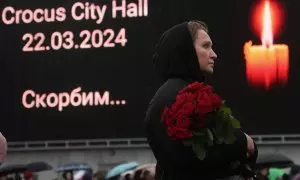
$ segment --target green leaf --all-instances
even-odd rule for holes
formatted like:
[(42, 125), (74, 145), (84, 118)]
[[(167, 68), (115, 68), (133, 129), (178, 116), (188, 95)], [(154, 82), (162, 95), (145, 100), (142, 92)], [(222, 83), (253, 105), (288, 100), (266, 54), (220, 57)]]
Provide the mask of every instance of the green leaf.
[(227, 136), (228, 132), (228, 122), (224, 121), (223, 120), (221, 128), (216, 136), (217, 136), (217, 142), (218, 144), (222, 144), (225, 140)]
[(206, 151), (204, 147), (200, 144), (193, 144), (193, 150), (196, 155), (198, 159), (203, 160), (204, 159), (206, 155)]
[(216, 143), (218, 144), (222, 144), (224, 140), (224, 138), (220, 136), (220, 132), (221, 131), (217, 132), (216, 128), (213, 128), (212, 130), (213, 132), (216, 136)]
[(220, 110), (220, 111), (219, 115), (221, 116), (219, 116), (222, 121), (224, 121), (229, 122), (232, 116), (231, 113), (231, 109), (225, 106), (226, 107), (222, 107)]
[(214, 135), (215, 133), (216, 135), (216, 128), (211, 128), (211, 129)]
[(213, 141), (214, 140), (214, 136), (210, 129), (207, 128), (206, 131), (207, 134), (209, 139)]
[(223, 137), (218, 137), (217, 142), (217, 144), (222, 144), (224, 142), (225, 138)]
[(231, 114), (231, 109), (227, 107), (223, 107), (222, 109), (224, 112), (224, 114)]
[(223, 122), (222, 117), (218, 117), (216, 120), (216, 125), (215, 134), (218, 135), (219, 135), (223, 126), (224, 120)]
[(239, 121), (232, 117), (231, 119), (231, 123), (233, 127), (233, 128), (237, 128), (237, 129), (241, 128), (240, 122)]
[(183, 144), (186, 146), (192, 146), (193, 142), (193, 140), (189, 139), (185, 139), (187, 140), (183, 140)]
[(206, 130), (208, 141), (207, 139), (207, 143), (209, 147), (213, 146), (214, 138), (213, 134), (211, 130), (207, 128), (207, 132)]
[(227, 135), (224, 142), (227, 144), (231, 144), (235, 142), (236, 139), (234, 131), (235, 131), (234, 127), (230, 124), (228, 124), (227, 128), (227, 130), (228, 128)]
[(206, 131), (204, 128), (196, 131), (193, 131), (193, 135), (198, 136), (204, 136), (205, 135), (205, 131)]
[(209, 139), (210, 140), (212, 140), (213, 142), (214, 138), (212, 131), (208, 128), (207, 128), (206, 132)]
[(225, 121), (223, 121), (222, 128), (220, 132), (220, 136), (225, 137), (227, 136), (228, 132), (229, 128), (228, 130), (229, 123)]
[(227, 137), (226, 137), (224, 141), (226, 145), (227, 144), (232, 144), (236, 141), (236, 137), (233, 135), (235, 134), (229, 133)]
[(212, 140), (208, 140), (207, 142), (207, 146), (210, 147), (212, 147), (214, 145), (214, 141)]

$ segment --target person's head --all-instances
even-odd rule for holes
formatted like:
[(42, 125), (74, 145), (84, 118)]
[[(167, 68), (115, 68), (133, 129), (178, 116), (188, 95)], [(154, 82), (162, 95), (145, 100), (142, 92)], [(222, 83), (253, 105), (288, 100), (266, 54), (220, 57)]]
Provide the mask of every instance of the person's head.
[(96, 172), (93, 176), (93, 180), (104, 180), (105, 178), (105, 174), (106, 176), (107, 171), (103, 170), (100, 170)]
[(72, 173), (71, 172), (67, 172), (66, 175), (66, 179), (69, 180), (73, 179)]
[(66, 171), (65, 173), (64, 171), (63, 178), (66, 180), (73, 180), (73, 172), (71, 171)]
[(265, 176), (269, 175), (268, 174), (269, 169), (267, 168), (262, 168), (260, 171), (261, 174)]
[(207, 25), (204, 22), (200, 21), (189, 21), (187, 25), (190, 33), (192, 37), (193, 42), (196, 52), (201, 71), (212, 74), (214, 69), (214, 61), (217, 57), (216, 53), (213, 51), (212, 46), (213, 44), (211, 38), (210, 38)]
[(188, 80), (197, 81), (204, 81), (204, 74), (210, 73), (209, 74), (213, 73), (214, 61), (217, 57), (212, 48), (212, 42), (208, 33), (208, 29), (207, 25), (203, 22), (199, 21), (190, 21), (176, 25), (164, 32), (160, 39), (158, 44), (157, 44), (155, 53), (153, 57), (154, 67), (155, 70), (159, 75), (162, 80), (165, 81), (170, 78), (183, 78)]
[(134, 174), (134, 170), (130, 170), (128, 171), (127, 171), (121, 174), (121, 175), (119, 179), (120, 180), (133, 180)]
[(118, 180), (155, 180), (155, 174), (156, 164), (146, 164), (142, 165), (133, 170), (127, 171), (122, 174), (120, 179)]

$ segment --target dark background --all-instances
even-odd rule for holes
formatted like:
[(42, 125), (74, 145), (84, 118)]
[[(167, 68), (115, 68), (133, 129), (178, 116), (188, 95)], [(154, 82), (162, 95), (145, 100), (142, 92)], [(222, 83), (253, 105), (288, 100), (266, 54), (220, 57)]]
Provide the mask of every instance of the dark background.
[[(255, 35), (251, 28), (251, 9), (259, 0), (231, 0), (227, 1), (213, 0), (208, 1), (198, 0), (181, 1), (173, 0), (149, 0), (149, 17), (111, 19), (111, 8), (108, 8), (108, 16), (100, 26), (92, 21), (83, 21), (77, 22), (71, 19), (67, 12), (68, 19), (61, 23), (5, 25), (1, 21), (0, 28), (0, 52), (1, 104), (0, 109), (2, 126), (0, 130), (7, 137), (8, 141), (48, 140), (65, 139), (123, 138), (143, 137), (143, 119), (148, 103), (158, 87), (159, 81), (152, 68), (151, 58), (157, 41), (162, 32), (172, 26), (183, 21), (194, 19), (205, 21), (209, 27), (211, 37), (214, 43), (214, 48), (218, 55), (214, 75), (209, 80), (220, 94), (232, 108), (235, 115), (242, 123), (244, 130), (249, 134), (299, 134), (300, 120), (298, 114), (298, 103), (300, 99), (300, 85), (299, 56), (300, 40), (298, 34), (300, 30), (300, 12), (297, 8), (300, 4), (298, 0), (278, 1), (284, 11), (284, 20), (281, 33), (273, 42), (288, 44), (290, 51), (290, 71), (289, 84), (285, 87), (274, 87), (268, 91), (248, 86), (245, 75), (245, 64), (243, 56), (243, 44), (251, 39), (255, 44), (260, 43), (260, 38)], [(126, 47), (120, 47), (101, 49), (65, 50), (42, 52), (33, 52), (25, 53), (21, 51), (23, 44), (21, 40), (23, 34), (41, 32), (49, 34), (55, 31), (61, 32), (69, 30), (75, 33), (85, 29), (93, 30), (97, 28), (102, 29), (111, 28), (116, 30), (125, 26), (128, 40)], [(21, 102), (22, 94), (26, 89), (31, 89), (38, 93), (63, 92), (69, 92), (80, 86), (83, 92), (110, 91), (112, 99), (125, 99), (128, 103), (124, 106), (108, 106), (66, 107), (61, 113), (56, 108), (24, 109)], [(78, 1), (71, 0), (64, 2), (56, 0), (41, 1), (31, 0), (5, 0), (0, 3), (1, 12), (4, 7), (10, 5), (21, 9), (49, 8), (62, 6), (69, 10), (72, 4)], [(95, 1), (90, 2), (111, 4), (109, 0)]]

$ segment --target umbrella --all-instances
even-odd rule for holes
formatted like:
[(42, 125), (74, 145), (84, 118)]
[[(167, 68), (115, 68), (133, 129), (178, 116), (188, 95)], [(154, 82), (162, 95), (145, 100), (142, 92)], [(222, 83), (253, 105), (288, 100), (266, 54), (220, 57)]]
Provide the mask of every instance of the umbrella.
[(105, 178), (106, 180), (114, 177), (120, 175), (126, 171), (133, 169), (139, 166), (140, 165), (136, 162), (130, 162), (128, 163), (124, 163), (116, 166), (107, 173)]
[(35, 162), (27, 164), (28, 170), (32, 172), (36, 172), (45, 171), (51, 170), (54, 168), (48, 164), (44, 162)]
[(257, 163), (257, 167), (271, 167), (284, 168), (289, 167), (294, 163), (291, 159), (286, 156), (282, 154), (276, 153), (268, 153), (266, 154), (259, 154), (258, 156)]
[(0, 176), (5, 176), (9, 174), (19, 173), (23, 173), (24, 172), (28, 169), (26, 165), (23, 165), (18, 164), (14, 165), (10, 165), (4, 166), (1, 168), (0, 169)]
[(69, 164), (65, 164), (61, 166), (56, 169), (56, 172), (67, 171), (83, 170), (87, 170), (92, 171), (92, 168), (87, 165), (88, 164), (82, 163), (67, 163)]

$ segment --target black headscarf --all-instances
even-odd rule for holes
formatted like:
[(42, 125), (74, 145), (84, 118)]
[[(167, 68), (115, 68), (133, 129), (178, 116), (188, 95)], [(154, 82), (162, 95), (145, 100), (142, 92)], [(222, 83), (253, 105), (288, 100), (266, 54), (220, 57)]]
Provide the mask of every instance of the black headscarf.
[(203, 76), (201, 72), (200, 73), (200, 68), (192, 37), (188, 29), (188, 22), (184, 22), (174, 26), (165, 32), (161, 37), (156, 47), (156, 51), (153, 57), (154, 69), (159, 75), (162, 80), (165, 81), (170, 78), (183, 78), (188, 80), (197, 81), (203, 81)]

